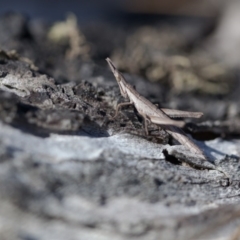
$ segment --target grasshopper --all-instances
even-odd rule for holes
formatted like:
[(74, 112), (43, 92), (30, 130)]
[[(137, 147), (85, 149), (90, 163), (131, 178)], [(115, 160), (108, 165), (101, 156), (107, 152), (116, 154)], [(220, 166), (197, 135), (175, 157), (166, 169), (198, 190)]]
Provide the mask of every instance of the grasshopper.
[(177, 121), (170, 118), (178, 117), (183, 118), (185, 117), (196, 118), (202, 117), (203, 113), (199, 112), (192, 112), (176, 110), (161, 108), (160, 110), (158, 107), (142, 96), (134, 89), (134, 87), (127, 83), (125, 79), (122, 74), (118, 71), (112, 62), (109, 58), (106, 59), (116, 79), (120, 89), (121, 94), (124, 98), (129, 99), (129, 102), (124, 102), (117, 105), (116, 112), (113, 119), (118, 115), (120, 109), (124, 106), (130, 105), (134, 105), (138, 113), (143, 117), (145, 130), (146, 135), (148, 135), (148, 123), (152, 123), (156, 124), (160, 126), (164, 129), (174, 138), (180, 143), (189, 149), (193, 153), (199, 156), (201, 159), (206, 160), (206, 158), (203, 152), (179, 127), (183, 127), (184, 123), (183, 121)]

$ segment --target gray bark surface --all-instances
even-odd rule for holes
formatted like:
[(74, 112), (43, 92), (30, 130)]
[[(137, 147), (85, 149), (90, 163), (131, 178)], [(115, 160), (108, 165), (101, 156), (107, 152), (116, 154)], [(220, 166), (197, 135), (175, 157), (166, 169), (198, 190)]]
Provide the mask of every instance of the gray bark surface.
[[(131, 109), (125, 111), (113, 122), (106, 118), (115, 112), (112, 103), (115, 93), (106, 87), (103, 95), (98, 95), (98, 88), (88, 83), (56, 85), (53, 79), (34, 70), (29, 63), (4, 55), (4, 64), (0, 65), (1, 76), (0, 81), (1, 94), (0, 151), (0, 191), (1, 201), (0, 205), (1, 239), (154, 239), (201, 239), (206, 235), (208, 239), (216, 239), (217, 234), (225, 239), (232, 234), (238, 223), (239, 208), (235, 205), (239, 202), (239, 140), (225, 140), (217, 139), (205, 142), (195, 141), (212, 160), (215, 165), (225, 171), (231, 179), (230, 184), (221, 171), (195, 168), (183, 162), (194, 162), (198, 160), (180, 145), (171, 146), (144, 138), (143, 130)], [(121, 129), (121, 123), (125, 118), (125, 126)], [(128, 111), (132, 120), (126, 120)], [(132, 128), (132, 133), (127, 131), (128, 128)]]

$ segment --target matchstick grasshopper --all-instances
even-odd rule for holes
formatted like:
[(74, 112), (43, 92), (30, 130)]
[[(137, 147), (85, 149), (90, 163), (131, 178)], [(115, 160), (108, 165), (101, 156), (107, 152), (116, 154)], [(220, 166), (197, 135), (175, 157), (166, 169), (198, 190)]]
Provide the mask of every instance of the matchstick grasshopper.
[(184, 121), (178, 121), (171, 119), (176, 117), (185, 118), (199, 118), (204, 114), (200, 112), (192, 112), (176, 110), (169, 109), (159, 108), (148, 100), (139, 94), (131, 85), (127, 83), (124, 77), (116, 68), (112, 62), (109, 58), (106, 59), (116, 79), (120, 89), (121, 95), (125, 98), (130, 100), (127, 102), (121, 103), (117, 105), (116, 113), (113, 118), (114, 119), (118, 114), (120, 109), (124, 106), (130, 105), (134, 105), (138, 113), (143, 117), (145, 130), (146, 135), (148, 135), (148, 123), (153, 123), (158, 125), (165, 130), (174, 138), (180, 143), (189, 149), (193, 153), (202, 159), (207, 160), (203, 152), (184, 132), (184, 131), (179, 128), (184, 126)]

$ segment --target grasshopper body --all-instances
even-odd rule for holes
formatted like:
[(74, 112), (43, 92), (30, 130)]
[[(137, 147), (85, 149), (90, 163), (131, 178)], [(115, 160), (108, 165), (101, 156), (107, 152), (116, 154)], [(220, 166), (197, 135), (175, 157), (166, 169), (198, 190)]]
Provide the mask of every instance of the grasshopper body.
[(139, 114), (143, 117), (145, 125), (145, 131), (147, 135), (148, 133), (147, 125), (149, 121), (150, 122), (161, 126), (165, 130), (174, 138), (180, 143), (189, 149), (193, 153), (197, 154), (201, 158), (206, 160), (205, 156), (201, 149), (178, 127), (183, 127), (184, 122), (180, 121), (176, 121), (170, 118), (179, 117), (187, 117), (198, 118), (204, 115), (200, 112), (189, 112), (177, 110), (167, 109), (159, 109), (158, 107), (142, 96), (129, 84), (128, 84), (123, 76), (116, 68), (112, 62), (108, 57), (107, 61), (116, 79), (120, 89), (121, 95), (125, 98), (129, 99), (129, 102), (126, 102), (118, 104), (116, 112), (114, 118), (116, 117), (119, 111), (122, 106), (130, 105), (134, 105)]

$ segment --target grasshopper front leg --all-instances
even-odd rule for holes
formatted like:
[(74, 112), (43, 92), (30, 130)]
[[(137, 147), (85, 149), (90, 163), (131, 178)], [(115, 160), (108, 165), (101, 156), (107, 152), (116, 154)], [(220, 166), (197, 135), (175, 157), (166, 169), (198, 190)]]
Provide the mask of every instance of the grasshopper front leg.
[(117, 105), (116, 112), (114, 116), (112, 117), (113, 121), (117, 116), (121, 108), (124, 106), (132, 105), (134, 103), (130, 102), (123, 102), (125, 103), (121, 103)]

